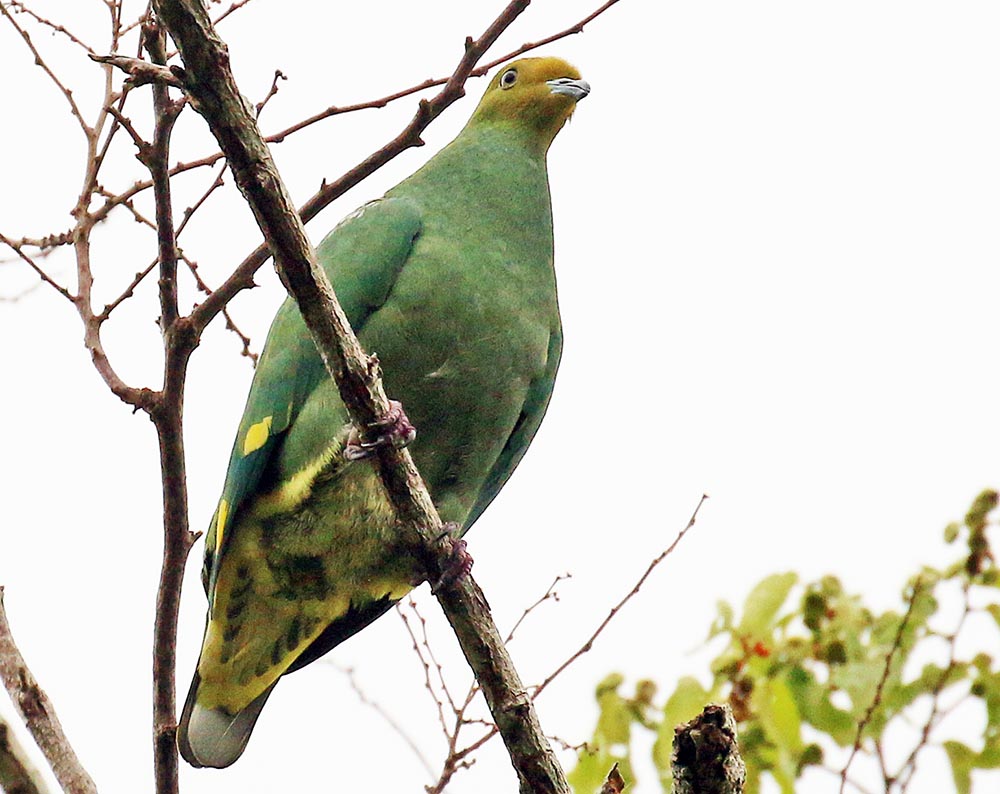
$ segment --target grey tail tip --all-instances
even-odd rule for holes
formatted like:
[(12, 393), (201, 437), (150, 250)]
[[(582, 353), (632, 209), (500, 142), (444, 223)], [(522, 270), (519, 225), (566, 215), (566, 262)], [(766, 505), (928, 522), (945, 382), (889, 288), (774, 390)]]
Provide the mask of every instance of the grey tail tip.
[(252, 733), (255, 724), (272, 690), (273, 685), (234, 715), (220, 708), (210, 709), (196, 703), (201, 676), (195, 673), (182, 713), (177, 732), (177, 745), (181, 755), (187, 763), (194, 767), (225, 768), (234, 763), (242, 754)]

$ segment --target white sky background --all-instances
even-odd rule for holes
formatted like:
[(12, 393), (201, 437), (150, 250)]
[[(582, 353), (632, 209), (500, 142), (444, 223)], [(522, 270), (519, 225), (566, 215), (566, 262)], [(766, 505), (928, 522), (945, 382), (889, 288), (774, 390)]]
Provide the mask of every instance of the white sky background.
[[(703, 639), (720, 597), (737, 603), (764, 574), (791, 569), (809, 578), (833, 572), (881, 609), (897, 606), (900, 587), (919, 566), (953, 558), (940, 533), (983, 487), (1000, 485), (996, 317), (1000, 284), (1000, 104), (998, 98), (1000, 6), (984, 2), (758, 2), (648, 3), (624, 0), (585, 32), (542, 50), (575, 62), (594, 89), (552, 148), (550, 164), (566, 349), (547, 421), (518, 473), (469, 536), (477, 576), (505, 630), (560, 572), (574, 575), (523, 629), (511, 650), (526, 682), (538, 681), (572, 652), (686, 522), (703, 491), (710, 494), (697, 526), (604, 635), (537, 703), (545, 730), (575, 744), (589, 738), (596, 713), (592, 687), (612, 669), (662, 683), (706, 667), (689, 653)], [(0, 411), (4, 417), (0, 577), (16, 639), (103, 792), (151, 791), (150, 638), (161, 538), (158, 463), (153, 427), (110, 396), (82, 350), (80, 322), (65, 300), (44, 288), (0, 309)], [(371, 99), (453, 69), (466, 35), (479, 35), (502, 2), (305, 3), (256, 0), (221, 26), (243, 92), (258, 102), (278, 67), (287, 75), (260, 124), (267, 134), (327, 106)], [(428, 778), (417, 758), (331, 667), (319, 662), (277, 687), (244, 757), (228, 771), (182, 770), (184, 792), (421, 791)], [(0, 32), (0, 232), (13, 237), (63, 231), (82, 178), (82, 135), (8, 24)], [(234, 336), (215, 323), (191, 364), (186, 417), (192, 525), (202, 529), (212, 513), (251, 374)], [(355, 670), (364, 692), (400, 721), (436, 767), (445, 754), (436, 717), (400, 619), (391, 614), (327, 657)], [(415, 110), (414, 98), (316, 125), (273, 150), (297, 202), (395, 135)], [(180, 242), (216, 285), (260, 239), (227, 174), (227, 195), (216, 194)], [(109, 355), (130, 384), (157, 386), (161, 374), (153, 277), (105, 329)], [(427, 147), (409, 151), (323, 213), (308, 229), (316, 242), (340, 217), (409, 174), (455, 135), (486, 85), (479, 79), (464, 99), (426, 132)], [(98, 299), (110, 299), (154, 254), (141, 229), (121, 212), (94, 248)], [(538, 1), (504, 37), (496, 54), (564, 28), (596, 7), (596, 0)], [(203, 618), (199, 543), (190, 561), (180, 620), (178, 691), (182, 699), (197, 655)], [(258, 350), (282, 290), (269, 264), (231, 310)], [(46, 33), (34, 32), (93, 120), (102, 75)], [(451, 786), (454, 792), (512, 791), (517, 784), (498, 740)], [(104, 4), (35, 2), (101, 50)], [(423, 587), (417, 597), (456, 692), (468, 676), (436, 604)], [(202, 121), (188, 110), (175, 132), (175, 158), (190, 159), (215, 150)], [(951, 779), (938, 751), (928, 751), (911, 792), (937, 792)], [(213, 179), (205, 169), (176, 181), (178, 211), (189, 205)], [(35, 281), (19, 264), (0, 265), (0, 292), (8, 296)], [(141, 174), (122, 135), (116, 190)], [(658, 791), (650, 766), (641, 764), (639, 793)], [(810, 776), (808, 791), (836, 791), (833, 777)], [(56, 278), (70, 279), (69, 259), (49, 262)], [(182, 306), (198, 298), (187, 285)], [(984, 791), (1000, 777), (981, 776)]]

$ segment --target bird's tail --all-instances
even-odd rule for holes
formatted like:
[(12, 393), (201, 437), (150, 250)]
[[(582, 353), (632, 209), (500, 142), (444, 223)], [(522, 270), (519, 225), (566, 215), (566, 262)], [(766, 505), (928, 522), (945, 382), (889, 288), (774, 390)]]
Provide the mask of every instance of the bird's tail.
[(177, 730), (177, 742), (181, 755), (191, 766), (221, 768), (228, 767), (238, 759), (244, 750), (258, 718), (273, 688), (273, 684), (236, 714), (231, 714), (221, 708), (207, 708), (196, 701), (201, 680), (199, 674), (195, 672)]

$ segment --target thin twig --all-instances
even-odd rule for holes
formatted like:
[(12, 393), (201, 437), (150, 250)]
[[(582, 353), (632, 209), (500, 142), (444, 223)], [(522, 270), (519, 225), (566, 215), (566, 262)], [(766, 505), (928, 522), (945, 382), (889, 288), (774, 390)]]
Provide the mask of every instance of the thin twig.
[(0, 233), (0, 242), (8, 247), (39, 276), (41, 280), (71, 302), (75, 302), (76, 298), (66, 288), (59, 284), (52, 278), (28, 256), (24, 253), (19, 244)]
[(390, 713), (377, 702), (368, 697), (361, 687), (355, 676), (354, 668), (342, 668), (331, 663), (334, 667), (347, 676), (350, 685), (361, 703), (373, 709), (407, 745), (418, 759), (430, 777), (433, 777), (433, 770), (427, 758), (415, 741), (393, 717)]
[(515, 633), (529, 615), (544, 602), (550, 600), (559, 601), (559, 596), (555, 589), (559, 582), (572, 578), (569, 572), (556, 576), (543, 595), (532, 604), (526, 608), (510, 630), (505, 640), (505, 644), (509, 644), (513, 640)]
[(890, 675), (893, 661), (897, 652), (902, 646), (904, 634), (914, 610), (917, 599), (923, 586), (922, 581), (918, 579), (914, 584), (905, 613), (900, 623), (889, 652), (886, 656), (884, 668), (873, 697), (863, 717), (858, 724), (854, 742), (847, 761), (841, 772), (841, 782), (839, 794), (843, 794), (848, 781), (848, 773), (851, 765), (861, 747), (864, 731), (881, 702), (883, 692)]
[(35, 46), (30, 36), (16, 21), (5, 3), (0, 3), (0, 14), (6, 17), (25, 43), (34, 58), (34, 62), (44, 72), (63, 95), (70, 107), (71, 113), (85, 133), (89, 135), (92, 131), (85, 121), (72, 93), (55, 74)]
[[(578, 658), (590, 650), (594, 642), (629, 600), (635, 596), (655, 568), (668, 556), (672, 553), (684, 536), (695, 524), (700, 510), (705, 501), (709, 498), (707, 494), (703, 494), (686, 525), (668, 547), (652, 561), (633, 587), (611, 610), (607, 616), (583, 645), (540, 684), (531, 691), (532, 701), (559, 675)], [(461, 759), (493, 737), (497, 732), (495, 725), (486, 734), (473, 744), (460, 751), (455, 750), (458, 730), (455, 731), (451, 743), (451, 750), (436, 787), (427, 790), (433, 794), (442, 791), (456, 769), (451, 758)], [(528, 608), (515, 625), (508, 637), (508, 641), (512, 638), (514, 631), (532, 609), (550, 597), (557, 582), (570, 575), (566, 574), (555, 579), (546, 592), (535, 604)], [(464, 711), (478, 690), (475, 682), (470, 689), (460, 714), (464, 716)]]
[(673, 552), (690, 529), (695, 525), (699, 511), (709, 496), (703, 493), (686, 526), (678, 534), (672, 543), (659, 555), (652, 561), (633, 587), (612, 609), (582, 646), (577, 650), (533, 690), (533, 697), (537, 697), (552, 681), (581, 656), (590, 651), (598, 637), (619, 612), (637, 593), (656, 567)]
[(95, 51), (77, 36), (70, 31), (63, 25), (52, 21), (40, 15), (19, 0), (8, 0), (7, 5), (16, 12), (23, 13), (35, 20), (38, 24), (49, 28), (55, 33), (61, 34), (90, 54)]
[(133, 296), (135, 290), (138, 286), (155, 268), (158, 263), (158, 259), (154, 259), (147, 267), (137, 273), (126, 289), (119, 295), (104, 307), (104, 309), (94, 318), (98, 323), (102, 323), (107, 320), (111, 313), (122, 303)]
[(275, 70), (271, 85), (267, 93), (263, 99), (255, 105), (255, 114), (258, 119), (269, 101), (278, 93), (278, 80), (288, 80), (281, 70)]
[(970, 598), (971, 581), (967, 579), (963, 582), (963, 609), (955, 629), (948, 638), (949, 644), (949, 660), (931, 691), (931, 710), (921, 730), (920, 736), (915, 746), (901, 766), (895, 778), (900, 784), (900, 794), (907, 790), (915, 772), (919, 754), (929, 743), (930, 734), (945, 713), (940, 704), (941, 695), (950, 677), (958, 662), (957, 655), (957, 639), (972, 609)]
[(14, 245), (18, 247), (31, 247), (40, 249), (43, 256), (55, 248), (64, 245), (71, 244), (73, 240), (73, 231), (69, 230), (63, 232), (51, 234), (41, 237), (24, 237), (13, 241)]
[[(237, 2), (233, 2), (230, 7), (223, 12), (214, 20), (213, 24), (217, 24), (225, 19), (230, 15), (244, 6), (248, 4), (251, 0), (238, 0)], [(148, 13), (148, 9), (145, 14), (137, 20), (124, 27), (122, 33), (127, 33), (139, 26), (146, 20)], [(175, 52), (170, 54), (171, 58), (177, 54)]]
[[(451, 737), (444, 712), (444, 704), (437, 692), (431, 680), (430, 663), (425, 656), (420, 643), (408, 617), (398, 604), (395, 609), (403, 622), (412, 642), (412, 647), (420, 662), (424, 672), (425, 688), (430, 694), (435, 704), (442, 730), (446, 737)], [(412, 597), (409, 601), (410, 607), (421, 620)]]
[(123, 114), (117, 107), (109, 106), (108, 111), (114, 118), (117, 125), (126, 130), (140, 153), (147, 149), (149, 145), (134, 127), (130, 119)]

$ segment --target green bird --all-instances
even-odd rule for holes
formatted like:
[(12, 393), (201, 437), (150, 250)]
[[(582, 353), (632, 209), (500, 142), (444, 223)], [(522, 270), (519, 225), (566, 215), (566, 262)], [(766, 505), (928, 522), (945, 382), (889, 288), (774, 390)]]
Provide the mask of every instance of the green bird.
[[(540, 425), (552, 391), (562, 344), (553, 261), (553, 233), (546, 156), (551, 143), (590, 88), (571, 64), (552, 57), (521, 59), (499, 70), (461, 134), (415, 174), (346, 218), (320, 243), (318, 256), (363, 347), (380, 358), (386, 392), (400, 401), (418, 432), (411, 452), (442, 518), (464, 534), (506, 483)], [(375, 620), (427, 576), (403, 544), (392, 507), (296, 307), (289, 298), (276, 315), (259, 362), (230, 459), (222, 496), (207, 534), (203, 577), (209, 604), (201, 655), (177, 730), (183, 757), (194, 766), (227, 767), (241, 755), (264, 704), (280, 676), (305, 666)], [(409, 426), (403, 417), (395, 430), (406, 437)]]

